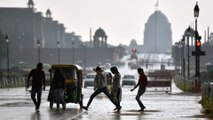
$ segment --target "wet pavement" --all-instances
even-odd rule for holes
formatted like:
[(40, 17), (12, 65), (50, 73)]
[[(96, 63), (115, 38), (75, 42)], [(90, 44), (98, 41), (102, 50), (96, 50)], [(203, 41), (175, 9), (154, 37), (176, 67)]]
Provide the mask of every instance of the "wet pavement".
[(152, 89), (148, 89), (146, 93), (141, 98), (141, 99), (143, 103), (146, 107), (145, 111), (141, 112), (138, 111), (139, 107), (135, 99), (135, 96), (137, 92), (137, 90), (136, 89), (133, 93), (129, 90), (133, 87), (124, 87), (123, 90), (123, 95), (121, 104), (122, 108), (120, 112), (113, 112), (114, 107), (112, 103), (107, 99), (103, 95), (99, 96), (99, 99), (102, 97), (102, 101), (97, 99), (94, 100), (86, 114), (82, 114), (79, 118), (79, 119), (86, 120), (101, 120), (99, 119), (106, 120), (130, 120), (149, 119), (153, 119), (160, 120), (158, 119), (167, 120), (172, 120), (170, 119), (180, 120), (184, 119), (189, 120), (206, 120), (209, 118), (201, 113), (202, 108), (200, 104), (197, 102), (199, 102), (201, 98), (200, 94), (184, 93), (177, 88), (176, 88), (174, 84), (173, 85), (173, 92), (166, 94), (168, 93), (162, 92), (148, 92)]
[[(49, 108), (49, 104), (47, 100), (48, 91), (43, 91), (42, 102), (40, 112), (36, 114), (34, 106), (30, 98), (29, 92), (26, 92), (24, 88), (20, 88), (0, 89), (0, 119), (5, 120), (69, 120), (73, 119), (78, 120), (126, 120), (153, 119), (160, 120), (158, 119), (169, 120), (173, 119), (176, 120), (198, 120), (208, 120), (208, 117), (201, 113), (202, 109), (201, 105), (198, 103), (201, 99), (201, 95), (199, 94), (185, 93), (181, 91), (173, 85), (171, 93), (159, 92), (150, 92), (151, 89), (147, 89), (147, 92), (140, 98), (146, 107), (145, 112), (138, 112), (139, 107), (135, 99), (135, 97), (137, 90), (130, 92), (131, 86), (126, 86), (122, 88), (123, 92), (121, 106), (123, 107), (119, 113), (112, 110), (115, 108), (115, 107), (104, 94), (100, 94), (95, 98), (87, 111), (80, 109), (79, 104), (69, 103), (67, 106), (67, 110), (56, 111), (55, 107), (52, 109)], [(89, 98), (93, 91), (93, 87), (89, 88), (83, 89), (84, 97), (84, 106), (87, 103)]]
[(68, 104), (67, 107), (66, 111), (65, 111), (61, 109), (60, 111), (56, 111), (56, 105), (52, 106), (55, 108), (51, 109), (49, 107), (49, 103), (47, 100), (48, 91), (43, 91), (41, 107), (40, 105), (40, 111), (39, 113), (35, 112), (35, 108), (33, 103), (31, 100), (29, 91), (25, 91), (25, 89), (23, 88), (11, 88), (9, 89), (0, 89), (0, 114), (1, 120), (60, 120), (71, 119), (72, 117), (76, 117), (76, 115), (80, 115), (81, 112), (83, 112), (77, 104)]

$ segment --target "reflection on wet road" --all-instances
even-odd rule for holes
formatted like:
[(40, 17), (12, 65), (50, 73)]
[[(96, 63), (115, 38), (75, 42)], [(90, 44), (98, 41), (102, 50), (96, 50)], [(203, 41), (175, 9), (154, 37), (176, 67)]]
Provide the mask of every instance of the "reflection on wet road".
[[(161, 119), (166, 120), (175, 119), (175, 120), (179, 119), (196, 120), (196, 119), (203, 120), (207, 120), (208, 118), (202, 115), (201, 110), (202, 106), (198, 103), (201, 98), (200, 94), (184, 93), (177, 89), (173, 83), (173, 90), (171, 93), (159, 92), (147, 92), (140, 98), (146, 107), (145, 112), (139, 112), (139, 107), (135, 99), (135, 97), (137, 90), (130, 92), (131, 86), (126, 86), (122, 88), (123, 92), (121, 105), (122, 107), (121, 111), (118, 113), (113, 110), (115, 107), (105, 95), (103, 94), (98, 95), (93, 101), (88, 111), (81, 109), (78, 104), (71, 103), (67, 104), (67, 108), (64, 112), (62, 109), (60, 111), (56, 111), (56, 105), (53, 106), (53, 110), (49, 108), (49, 104), (47, 101), (47, 97), (48, 91), (43, 91), (41, 108), (40, 113), (36, 113), (34, 106), (30, 98), (29, 92), (25, 92), (24, 88), (2, 89), (0, 91), (0, 116), (2, 120), (69, 120), (73, 119), (78, 120), (129, 120), (150, 119), (154, 119), (158, 120)], [(83, 90), (84, 96), (84, 106), (87, 103), (90, 96), (93, 92), (93, 87), (89, 87)]]

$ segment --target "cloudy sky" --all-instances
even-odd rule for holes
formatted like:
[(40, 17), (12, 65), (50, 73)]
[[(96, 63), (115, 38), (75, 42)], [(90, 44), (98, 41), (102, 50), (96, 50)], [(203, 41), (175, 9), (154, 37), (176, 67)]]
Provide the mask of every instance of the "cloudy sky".
[[(39, 11), (44, 13), (48, 8), (51, 10), (53, 19), (57, 20), (61, 23), (64, 23), (67, 32), (74, 32), (79, 35), (81, 35), (83, 41), (89, 41), (89, 29), (92, 28), (93, 34), (99, 27), (103, 28), (108, 36), (108, 43), (115, 45), (122, 44), (128, 45), (132, 39), (136, 39), (138, 44), (143, 44), (144, 25), (147, 21), (149, 17), (155, 10), (155, 5), (157, 2), (157, 0), (34, 0), (35, 8)], [(173, 43), (181, 39), (184, 31), (190, 24), (192, 25), (194, 24), (193, 9), (197, 1), (200, 8), (200, 15), (198, 19), (198, 30), (202, 36), (209, 25), (210, 29), (210, 32), (213, 31), (213, 11), (212, 7), (213, 3), (213, 0), (158, 0), (158, 9), (167, 16), (172, 28), (172, 33)], [(0, 0), (0, 7), (26, 7), (28, 0)]]

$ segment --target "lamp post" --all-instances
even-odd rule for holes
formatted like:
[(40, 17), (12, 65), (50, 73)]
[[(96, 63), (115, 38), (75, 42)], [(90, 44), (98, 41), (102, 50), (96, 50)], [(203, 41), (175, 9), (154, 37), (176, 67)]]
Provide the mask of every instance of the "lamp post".
[(60, 62), (60, 45), (59, 41), (57, 41), (58, 51), (58, 65)]
[(182, 49), (182, 74), (184, 81), (184, 92), (186, 88), (186, 84), (185, 73), (185, 54), (184, 50), (185, 44), (185, 38), (184, 37), (186, 36), (183, 36), (182, 41), (181, 39)]
[(40, 64), (40, 47), (41, 45), (39, 40), (37, 41), (38, 53), (38, 61)]
[(197, 19), (199, 16), (199, 9), (198, 2), (196, 2), (196, 4), (194, 8), (194, 12), (195, 22), (195, 31), (197, 31)]
[(179, 51), (175, 53), (179, 53), (178, 59), (179, 57), (178, 61), (179, 60), (178, 62), (180, 63), (177, 63), (179, 67), (178, 68), (180, 69), (178, 69), (180, 73), (181, 76), (182, 74), (182, 59), (181, 46), (182, 46), (180, 41), (178, 42), (176, 42), (176, 46), (177, 46)]
[(10, 81), (9, 77), (10, 79), (9, 73), (10, 75), (9, 62), (9, 38), (7, 34), (6, 34), (5, 38), (7, 46), (7, 80), (8, 84)]
[(184, 35), (185, 36), (187, 37), (187, 51), (188, 49), (187, 54), (187, 64), (188, 62), (187, 73), (188, 73), (187, 76), (189, 79), (190, 75), (190, 50), (189, 39), (192, 35), (193, 37), (193, 30), (190, 26), (185, 30)]
[(72, 49), (73, 47), (72, 54), (72, 63), (74, 64), (75, 61), (74, 56), (75, 58), (75, 53), (74, 42), (72, 42)]
[[(199, 60), (199, 55), (195, 55), (195, 77), (196, 75), (195, 84), (195, 92), (198, 92), (198, 82), (200, 75), (199, 67), (200, 67), (199, 63), (200, 65)], [(197, 34), (196, 33), (198, 33), (197, 28), (197, 19), (199, 15), (199, 7), (197, 1), (196, 4), (194, 8), (194, 12), (195, 24), (195, 45), (196, 45), (197, 37), (196, 35), (199, 35)]]
[(83, 58), (84, 64), (84, 71), (86, 68), (86, 46), (87, 45), (83, 44), (84, 54), (84, 60)]

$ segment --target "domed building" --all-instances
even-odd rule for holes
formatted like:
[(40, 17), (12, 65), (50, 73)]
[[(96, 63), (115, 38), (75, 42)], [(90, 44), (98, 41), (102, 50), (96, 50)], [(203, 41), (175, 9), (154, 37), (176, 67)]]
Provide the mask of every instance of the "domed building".
[(94, 36), (93, 37), (94, 41), (93, 42), (94, 48), (107, 48), (107, 36), (105, 32), (102, 28), (98, 28), (100, 29), (97, 29)]
[(156, 10), (148, 19), (147, 23), (145, 24), (144, 39), (144, 51), (147, 53), (164, 53), (167, 51), (171, 51), (172, 43), (172, 38), (171, 25), (168, 20), (166, 16), (160, 11)]

